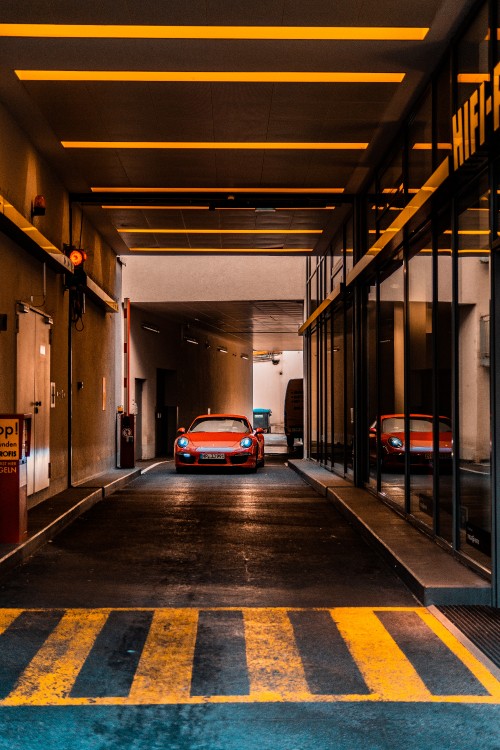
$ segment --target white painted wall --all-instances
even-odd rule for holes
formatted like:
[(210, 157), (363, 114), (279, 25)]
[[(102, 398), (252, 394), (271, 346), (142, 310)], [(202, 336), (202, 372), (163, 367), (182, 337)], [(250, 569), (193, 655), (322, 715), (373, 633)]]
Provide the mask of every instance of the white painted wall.
[(253, 372), (253, 408), (269, 408), (273, 411), (270, 420), (272, 432), (284, 432), (284, 402), (288, 380), (303, 377), (303, 351), (286, 351), (276, 356), (280, 360), (278, 365), (273, 365), (271, 361), (259, 362), (254, 363)]
[(305, 257), (278, 256), (210, 257), (203, 256), (191, 257), (122, 256), (126, 264), (123, 270), (123, 297), (132, 299), (134, 303), (147, 302), (226, 301), (251, 300), (282, 300), (303, 299), (305, 291)]

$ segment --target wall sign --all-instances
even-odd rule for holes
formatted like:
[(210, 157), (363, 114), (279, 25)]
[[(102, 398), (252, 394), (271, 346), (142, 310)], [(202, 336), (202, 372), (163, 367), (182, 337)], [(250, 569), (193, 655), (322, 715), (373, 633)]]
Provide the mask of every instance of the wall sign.
[(495, 66), (491, 79), (493, 83), (492, 93), (486, 97), (486, 82), (490, 80), (490, 76), (485, 74), (485, 79), (464, 104), (457, 111), (452, 118), (453, 164), (455, 170), (461, 166), (476, 152), (478, 148), (484, 145), (486, 138), (487, 118), (492, 117), (493, 133), (500, 129), (500, 62)]
[(21, 439), (19, 427), (19, 420), (10, 418), (0, 418), (0, 461), (6, 461), (19, 460), (21, 457), (20, 451), (21, 447)]

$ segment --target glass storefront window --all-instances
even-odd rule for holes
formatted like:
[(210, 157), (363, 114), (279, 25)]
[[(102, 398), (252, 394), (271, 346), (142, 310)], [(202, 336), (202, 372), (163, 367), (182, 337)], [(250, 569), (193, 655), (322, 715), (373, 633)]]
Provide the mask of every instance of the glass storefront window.
[(378, 380), (377, 375), (377, 299), (376, 284), (372, 284), (369, 288), (366, 306), (366, 330), (367, 334), (366, 345), (367, 377), (367, 389), (368, 423), (364, 426), (368, 432), (368, 461), (369, 465), (368, 472), (368, 483), (373, 489), (377, 489), (377, 464), (378, 460), (377, 451), (378, 438), (376, 430), (378, 407), (377, 384)]
[(309, 383), (309, 412), (310, 434), (310, 452), (311, 458), (318, 459), (318, 389), (317, 385), (318, 377), (318, 332), (316, 327), (310, 335)]
[(345, 251), (345, 274), (346, 276), (353, 267), (354, 263), (354, 249), (353, 226), (353, 221), (352, 217), (346, 222), (345, 227), (344, 241)]
[(433, 171), (432, 147), (433, 143), (432, 97), (431, 88), (429, 87), (413, 120), (408, 130), (408, 191), (410, 197), (418, 191), (431, 175)]
[(459, 407), (458, 430), (458, 468), (460, 511), (460, 540), (462, 552), (489, 568), (491, 552), (491, 441), (489, 329), (490, 315), (490, 245), (489, 212), (483, 199), (488, 197), (486, 177), (461, 202), (458, 219), (457, 258), (458, 272), (458, 312), (457, 316), (459, 357), (458, 368)]
[(352, 304), (350, 303), (346, 306), (345, 317), (346, 328), (345, 337), (345, 372), (346, 424), (345, 448), (346, 466), (346, 471), (348, 475), (352, 475), (354, 464), (354, 432), (355, 428), (354, 409), (354, 360), (353, 337), (353, 311)]
[[(452, 361), (453, 354), (452, 311), (453, 286), (452, 279), (452, 241), (450, 208), (449, 208), (438, 218), (437, 253), (436, 267), (437, 281), (437, 301), (435, 305), (435, 336), (437, 344), (435, 348), (436, 388), (436, 403), (435, 412), (438, 416), (451, 421), (453, 414), (452, 396), (453, 392)], [(437, 479), (436, 494), (438, 500), (436, 520), (436, 533), (451, 545), (453, 538), (453, 496), (452, 467), (447, 467), (445, 461), (437, 467), (439, 471)]]
[(338, 307), (334, 312), (333, 317), (333, 417), (333, 436), (334, 444), (333, 449), (334, 467), (339, 473), (344, 474), (345, 447), (345, 435), (344, 416), (345, 412), (344, 363), (345, 348), (344, 343), (344, 316), (342, 307)]
[(324, 414), (325, 423), (324, 427), (325, 439), (325, 463), (330, 468), (332, 464), (332, 371), (332, 319), (330, 314), (326, 321), (325, 336), (325, 363), (324, 372), (325, 378), (324, 401)]
[(410, 457), (409, 463), (410, 513), (433, 528), (434, 504), (433, 477), (435, 467), (443, 457), (451, 467), (451, 421), (442, 419), (439, 424), (439, 446), (437, 455), (434, 450), (434, 410), (433, 395), (434, 391), (433, 346), (433, 265), (432, 238), (429, 230), (419, 241), (419, 248), (412, 248), (408, 262), (407, 343), (408, 357), (407, 388), (407, 431), (405, 435), (405, 444)]
[(458, 44), (457, 51), (457, 101), (455, 109), (465, 103), (478, 87), (479, 77), (489, 75), (489, 61), (488, 57), (489, 37), (488, 3), (485, 3), (473, 22)]
[(402, 262), (400, 260), (387, 271), (380, 284), (379, 327), (378, 353), (379, 359), (379, 425), (373, 424), (369, 427), (380, 430), (380, 485), (382, 495), (404, 507), (405, 492), (404, 415), (404, 380), (405, 376), (404, 357), (404, 279)]

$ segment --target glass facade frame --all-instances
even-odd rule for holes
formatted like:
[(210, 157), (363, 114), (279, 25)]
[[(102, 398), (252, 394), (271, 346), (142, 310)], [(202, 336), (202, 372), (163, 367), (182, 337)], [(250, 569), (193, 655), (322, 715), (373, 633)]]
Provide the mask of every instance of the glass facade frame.
[[(354, 221), (355, 211), (346, 219), (328, 249), (328, 259), (317, 259), (318, 274), (323, 280), (318, 304), (338, 286), (341, 292), (315, 322), (316, 348), (322, 352), (322, 365), (317, 369), (316, 428), (318, 450), (308, 456), (375, 494), (487, 578), (493, 576), (494, 602), (500, 604), (500, 345), (494, 346), (500, 332), (500, 221), (498, 199), (500, 188), (500, 130), (493, 132), (492, 117), (487, 121), (484, 143), (480, 143), (478, 122), (475, 143), (462, 146), (472, 157), (464, 168), (454, 161), (453, 114), (467, 124), (476, 104), (474, 77), (478, 80), (499, 61), (499, 42), (489, 29), (498, 27), (499, 0), (484, 2), (468, 19), (404, 125), (395, 145), (380, 165), (355, 210), (363, 212), (363, 222)], [(448, 158), (451, 174), (400, 234), (399, 242), (391, 242), (368, 267), (348, 278), (362, 252), (371, 247), (410, 202), (428, 178)], [(403, 447), (398, 455), (386, 455), (384, 416), (400, 426), (392, 442)], [(491, 81), (485, 81), (485, 97), (491, 93)], [(360, 299), (360, 316), (352, 300)]]

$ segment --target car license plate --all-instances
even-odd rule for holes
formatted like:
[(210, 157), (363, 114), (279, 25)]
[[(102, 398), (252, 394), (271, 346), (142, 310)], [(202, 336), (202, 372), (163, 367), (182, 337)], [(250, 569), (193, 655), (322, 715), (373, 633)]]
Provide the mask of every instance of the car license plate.
[(200, 458), (204, 460), (224, 460), (225, 458), (225, 454), (223, 453), (202, 453), (201, 455), (200, 453)]

